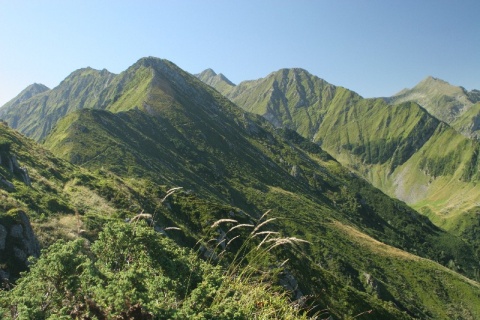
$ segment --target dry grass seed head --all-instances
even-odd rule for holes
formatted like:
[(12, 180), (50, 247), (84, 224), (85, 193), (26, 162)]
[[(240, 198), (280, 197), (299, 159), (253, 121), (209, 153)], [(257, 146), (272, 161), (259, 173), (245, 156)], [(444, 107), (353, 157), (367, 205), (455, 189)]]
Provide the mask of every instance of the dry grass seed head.
[(252, 237), (252, 238), (260, 235), (269, 234), (279, 234), (279, 232), (269, 231), (262, 231), (255, 233)]
[(227, 233), (235, 229), (243, 227), (249, 227), (253, 228), (255, 226), (251, 224), (239, 224), (235, 226), (234, 226), (227, 231)]
[(212, 227), (210, 228), (214, 228), (218, 226), (219, 224), (224, 223), (230, 222), (231, 223), (237, 223), (239, 222), (233, 219), (221, 219), (219, 220), (218, 220), (210, 226)]
[(180, 228), (176, 227), (166, 227), (168, 228), (164, 228), (164, 230), (182, 230)]
[(262, 215), (258, 221), (260, 221), (267, 215), (271, 212), (271, 209), (268, 210)]
[(240, 237), (240, 235), (238, 235), (234, 237), (228, 241), (226, 245), (228, 246), (231, 242)]
[(260, 248), (267, 240), (272, 233), (267, 233), (265, 237), (264, 238), (257, 247), (256, 250), (259, 250)]
[(287, 238), (282, 238), (270, 239), (266, 241), (269, 242), (273, 242), (273, 243), (267, 250), (267, 252), (278, 246), (286, 244), (292, 244), (290, 245), (301, 243), (309, 243), (310, 245), (310, 242), (305, 240), (294, 237), (289, 237)]
[(263, 226), (267, 224), (272, 221), (276, 220), (276, 218), (270, 218), (259, 224), (258, 224), (252, 232), (252, 234), (253, 234)]

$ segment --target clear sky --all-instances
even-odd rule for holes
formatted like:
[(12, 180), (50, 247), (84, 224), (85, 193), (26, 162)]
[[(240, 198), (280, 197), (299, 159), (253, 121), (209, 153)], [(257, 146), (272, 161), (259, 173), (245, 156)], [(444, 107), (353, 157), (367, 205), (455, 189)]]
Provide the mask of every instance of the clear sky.
[(0, 0), (0, 106), (11, 99), (27, 86), (35, 82), (54, 87), (74, 70), (88, 66), (120, 73), (143, 56), (154, 56), (170, 60), (188, 72), (198, 73), (207, 68), (223, 74), (235, 83), (263, 77), (281, 68), (301, 67), (335, 85), (344, 86), (366, 97), (389, 96), (406, 87), (412, 87), (427, 76), (431, 75), (468, 89), (480, 89), (480, 0), (288, 0), (159, 0), (155, 1), (137, 0), (126, 1), (118, 0), (44, 0), (40, 1)]

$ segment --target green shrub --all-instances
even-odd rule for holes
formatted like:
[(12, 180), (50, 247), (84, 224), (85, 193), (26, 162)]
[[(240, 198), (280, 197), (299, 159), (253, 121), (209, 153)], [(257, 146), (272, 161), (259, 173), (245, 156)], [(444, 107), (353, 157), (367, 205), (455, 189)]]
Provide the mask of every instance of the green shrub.
[[(67, 242), (60, 240), (44, 251), (39, 259), (34, 261), (29, 272), (25, 273), (13, 290), (1, 292), (0, 297), (3, 317), (28, 319), (67, 318), (109, 318), (176, 319), (194, 318), (201, 319), (248, 319), (252, 318), (271, 319), (296, 319), (300, 316), (289, 303), (285, 293), (268, 282), (265, 277), (256, 278), (252, 263), (243, 266), (242, 261), (247, 257), (242, 253), (237, 254), (235, 262), (227, 269), (204, 262), (191, 252), (178, 246), (171, 240), (141, 222), (131, 224), (117, 221), (106, 224), (97, 241), (90, 248), (83, 239)], [(259, 257), (262, 251), (256, 251), (255, 256)]]

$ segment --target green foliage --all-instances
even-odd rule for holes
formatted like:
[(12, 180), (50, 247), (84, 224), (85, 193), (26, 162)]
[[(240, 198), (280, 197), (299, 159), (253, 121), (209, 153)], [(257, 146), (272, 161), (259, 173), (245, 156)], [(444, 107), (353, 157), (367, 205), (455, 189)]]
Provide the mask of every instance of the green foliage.
[(239, 280), (233, 276), (224, 276), (220, 268), (212, 266), (200, 260), (193, 254), (179, 247), (151, 228), (141, 224), (129, 224), (116, 222), (106, 225), (98, 240), (90, 248), (81, 240), (66, 242), (60, 241), (51, 246), (21, 279), (13, 290), (3, 292), (1, 298), (4, 317), (45, 319), (54, 317), (75, 317), (120, 318), (136, 314), (145, 319), (203, 318), (214, 319), (248, 319), (252, 317), (264, 319), (298, 319), (299, 315), (289, 303), (280, 290), (250, 278), (250, 282)]

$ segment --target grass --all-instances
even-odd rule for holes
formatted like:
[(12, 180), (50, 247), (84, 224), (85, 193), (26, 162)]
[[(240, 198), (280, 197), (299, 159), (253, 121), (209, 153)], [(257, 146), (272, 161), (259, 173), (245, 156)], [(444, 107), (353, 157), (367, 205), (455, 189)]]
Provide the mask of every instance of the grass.
[[(373, 238), (365, 234), (360, 232), (354, 228), (336, 221), (337, 222), (333, 222), (333, 226), (346, 234), (349, 238), (354, 238), (356, 242), (362, 246), (365, 246), (369, 248), (368, 250), (373, 252), (376, 254), (380, 254), (384, 256), (389, 257), (395, 256), (401, 259), (410, 260), (420, 260), (420, 257), (414, 255), (407, 252), (385, 244), (376, 240)], [(361, 249), (358, 251), (362, 251)]]

